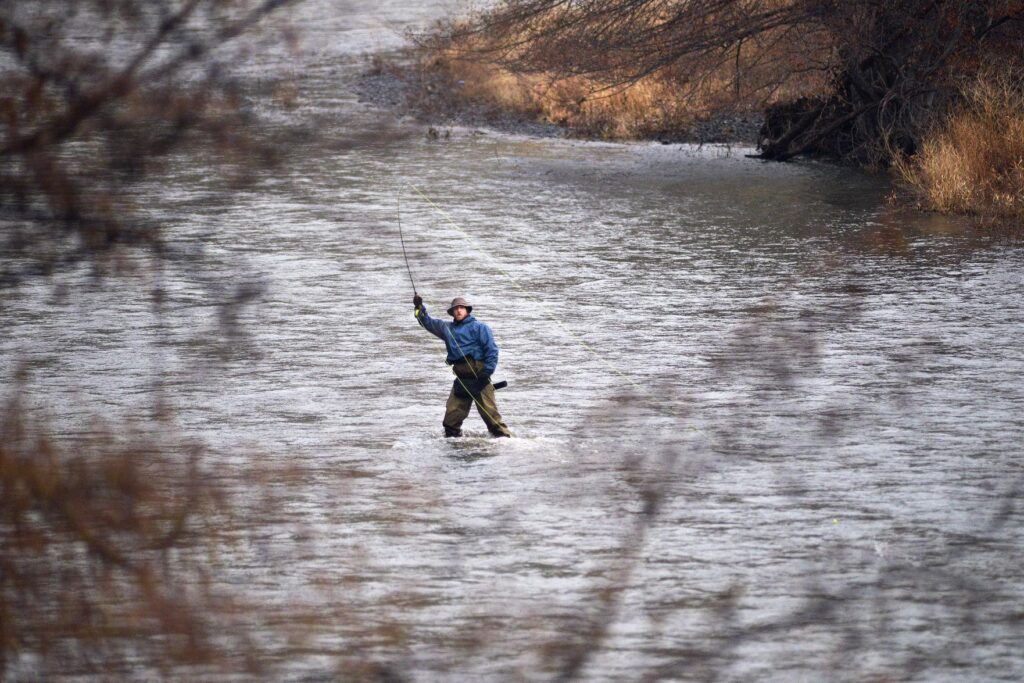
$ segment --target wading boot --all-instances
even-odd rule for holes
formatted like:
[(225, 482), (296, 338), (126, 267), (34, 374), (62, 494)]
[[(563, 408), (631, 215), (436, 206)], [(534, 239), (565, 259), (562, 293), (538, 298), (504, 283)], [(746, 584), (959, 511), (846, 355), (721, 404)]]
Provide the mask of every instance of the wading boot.
[(462, 435), (461, 429), (454, 429), (448, 426), (444, 426), (445, 433), (445, 437), (448, 438), (457, 437), (461, 437)]

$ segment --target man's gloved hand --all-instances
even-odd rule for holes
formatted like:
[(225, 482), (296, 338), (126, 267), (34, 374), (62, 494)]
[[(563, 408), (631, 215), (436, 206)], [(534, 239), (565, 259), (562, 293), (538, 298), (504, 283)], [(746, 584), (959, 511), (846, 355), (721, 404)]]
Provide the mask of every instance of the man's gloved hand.
[(419, 309), (422, 305), (423, 301), (421, 297), (417, 294), (413, 296), (413, 301), (414, 307), (415, 309)]
[(469, 387), (470, 391), (474, 397), (479, 397), (480, 394), (490, 382), (490, 374), (482, 372), (477, 375), (473, 381), (469, 383)]

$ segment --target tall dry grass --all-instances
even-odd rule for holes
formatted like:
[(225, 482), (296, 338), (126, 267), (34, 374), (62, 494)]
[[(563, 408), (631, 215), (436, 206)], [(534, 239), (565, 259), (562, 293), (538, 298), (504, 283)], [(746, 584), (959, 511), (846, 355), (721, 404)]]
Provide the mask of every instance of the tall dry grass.
[(961, 213), (1024, 223), (1024, 78), (1013, 70), (988, 68), (962, 88), (963, 104), (924, 139), (917, 154), (911, 159), (901, 159), (896, 164), (896, 171), (918, 197), (924, 207), (946, 213)]
[[(529, 72), (515, 71), (502, 65), (486, 39), (473, 35), (438, 40), (430, 44), (421, 65), (423, 72), (443, 83), (457, 98), (495, 110), (565, 127), (578, 135), (600, 139), (648, 139), (687, 132), (695, 123), (720, 114), (759, 111), (767, 104), (817, 92), (825, 86), (827, 75), (807, 68), (797, 76), (785, 76), (794, 58), (780, 40), (751, 41), (715, 57), (672, 65), (636, 80), (623, 79), (613, 70), (601, 77), (566, 74), (556, 54), (550, 57), (550, 68)], [(497, 36), (501, 40), (517, 41), (514, 37)]]
[(666, 131), (685, 130), (703, 113), (680, 99), (669, 83), (660, 78), (646, 78), (629, 87), (600, 92), (604, 85), (591, 79), (579, 76), (559, 79), (547, 74), (515, 74), (495, 64), (449, 57), (440, 63), (453, 81), (460, 82), (459, 92), (470, 101), (529, 118), (565, 127), (585, 136), (601, 139), (636, 139), (655, 136)]

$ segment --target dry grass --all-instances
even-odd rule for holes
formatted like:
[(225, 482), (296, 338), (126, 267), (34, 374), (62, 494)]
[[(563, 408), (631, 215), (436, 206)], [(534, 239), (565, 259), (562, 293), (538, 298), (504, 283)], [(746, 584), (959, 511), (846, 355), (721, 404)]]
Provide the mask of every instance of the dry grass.
[(947, 213), (960, 213), (1024, 223), (1024, 79), (1007, 69), (997, 70), (991, 68), (982, 71), (980, 75), (963, 88), (964, 102), (944, 123), (924, 139), (917, 155), (908, 160), (900, 160), (896, 165), (897, 172), (916, 194), (925, 208)]
[(494, 64), (463, 59), (450, 55), (438, 64), (448, 72), (453, 80), (462, 82), (461, 90), (466, 98), (495, 108), (571, 129), (581, 134), (601, 139), (636, 139), (654, 136), (665, 131), (686, 130), (703, 112), (677, 97), (670, 84), (661, 78), (649, 77), (628, 88), (594, 94), (604, 86), (588, 78), (572, 77), (560, 80), (545, 74), (515, 74)]
[[(819, 91), (825, 84), (825, 76), (810, 69), (797, 78), (783, 78), (784, 65), (792, 66), (789, 55), (778, 53), (780, 41), (750, 42), (737, 53), (722, 54), (718, 60), (673, 65), (633, 82), (616, 83), (611, 75), (606, 81), (578, 75), (564, 76), (555, 60), (549, 70), (532, 73), (517, 73), (490, 59), (487, 44), (476, 38), (433, 43), (420, 65), (426, 73), (442, 79), (460, 98), (486, 107), (567, 128), (578, 135), (600, 139), (648, 139), (685, 132), (697, 122), (718, 115), (758, 111), (770, 103)], [(737, 81), (738, 73), (744, 74), (742, 84)]]

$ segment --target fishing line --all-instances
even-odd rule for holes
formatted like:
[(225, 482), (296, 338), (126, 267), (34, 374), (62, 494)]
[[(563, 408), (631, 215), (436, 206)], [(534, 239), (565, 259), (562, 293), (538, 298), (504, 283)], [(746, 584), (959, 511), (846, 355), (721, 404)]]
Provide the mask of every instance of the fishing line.
[[(530, 295), (524, 287), (509, 273), (500, 266), (490, 253), (476, 246), (475, 251), (484, 254), (491, 262), (497, 271), (504, 275), (523, 296), (541, 309), (553, 323), (570, 337), (578, 344), (589, 352), (617, 376), (632, 385), (640, 394), (652, 399), (657, 399), (645, 387), (623, 372), (608, 360), (578, 335), (563, 325), (554, 314), (549, 311), (543, 302)], [(461, 228), (454, 220), (449, 213), (437, 204), (416, 185), (410, 183), (406, 185), (418, 194), (444, 217), (450, 225), (470, 243), (476, 243), (474, 237)], [(711, 439), (710, 435), (702, 429), (693, 425), (688, 425), (689, 429)], [(662, 405), (657, 400), (655, 405)]]
[[(483, 250), (477, 249), (480, 253), (484, 253), (492, 262), (497, 270), (505, 276), (519, 291), (526, 298), (539, 306), (552, 321), (578, 344), (584, 348), (609, 368), (615, 374), (631, 384), (637, 389), (642, 391), (644, 387), (622, 372), (578, 335), (567, 328), (552, 314), (547, 310), (543, 303), (531, 296), (519, 282), (509, 273), (500, 267), (490, 254)], [(440, 213), (444, 216), (448, 223), (468, 241), (473, 241), (472, 236), (458, 226), (448, 212), (439, 206), (416, 185), (407, 184), (411, 188)]]
[[(400, 190), (396, 194), (396, 212), (403, 254), (409, 277), (415, 296), (417, 292), (406, 249), (404, 239), (404, 235), (401, 222), (400, 203)], [(466, 393), (470, 396), (480, 412), (485, 414), (490, 418), (491, 422), (497, 424), (498, 422), (482, 405), (462, 379), (456, 374), (456, 379)], [(465, 354), (462, 350), (461, 346), (450, 330), (447, 330), (449, 336), (459, 349), (461, 353)], [(470, 365), (474, 378), (478, 377), (476, 370)], [(418, 308), (416, 313), (417, 319), (419, 315)]]

